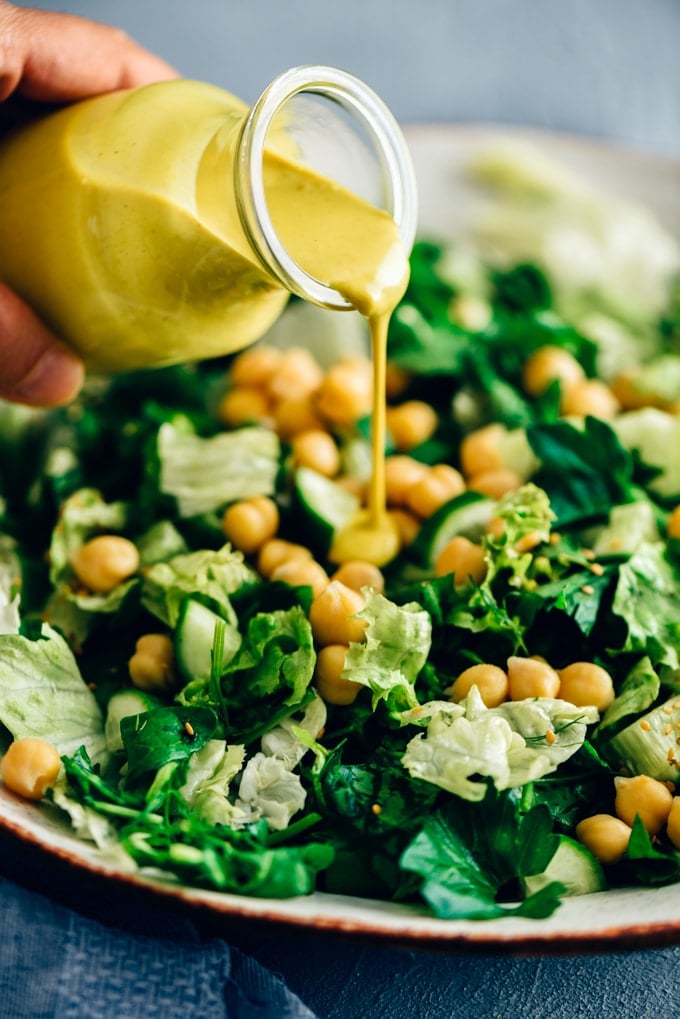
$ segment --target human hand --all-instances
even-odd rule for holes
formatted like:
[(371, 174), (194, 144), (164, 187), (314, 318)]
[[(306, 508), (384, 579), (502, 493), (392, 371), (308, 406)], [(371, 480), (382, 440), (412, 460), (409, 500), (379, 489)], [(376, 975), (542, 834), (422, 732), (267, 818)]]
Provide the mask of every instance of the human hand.
[[(139, 46), (118, 29), (72, 15), (16, 7), (0, 0), (0, 104), (17, 99), (40, 103), (64, 103), (120, 88), (133, 87), (176, 76), (176, 72), (166, 63)], [(0, 398), (35, 406), (55, 406), (69, 402), (82, 386), (84, 371), (81, 360), (49, 330), (32, 309), (7, 287), (0, 282)]]

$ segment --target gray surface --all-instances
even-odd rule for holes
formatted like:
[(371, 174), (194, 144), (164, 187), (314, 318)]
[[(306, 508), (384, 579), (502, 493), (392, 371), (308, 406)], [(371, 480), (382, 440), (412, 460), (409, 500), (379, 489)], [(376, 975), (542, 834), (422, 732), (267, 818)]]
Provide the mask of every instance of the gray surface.
[(617, 140), (665, 154), (680, 155), (680, 0), (416, 0), (165, 0), (37, 0), (32, 6), (69, 11), (115, 23), (169, 60), (185, 75), (211, 81), (251, 101), (278, 72), (300, 63), (325, 63), (343, 67), (362, 77), (378, 91), (401, 121), (493, 121), (575, 131)]

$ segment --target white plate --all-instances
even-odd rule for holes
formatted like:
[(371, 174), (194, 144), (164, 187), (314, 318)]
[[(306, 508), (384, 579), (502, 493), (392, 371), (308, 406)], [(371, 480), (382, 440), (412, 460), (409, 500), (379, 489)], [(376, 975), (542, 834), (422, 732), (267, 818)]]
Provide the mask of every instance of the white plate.
[[(645, 946), (680, 942), (680, 885), (659, 889), (625, 889), (566, 899), (552, 917), (540, 921), (509, 917), (488, 921), (441, 921), (428, 916), (424, 909), (324, 894), (289, 900), (263, 900), (216, 893), (169, 884), (108, 862), (91, 846), (74, 838), (51, 810), (19, 800), (0, 786), (0, 829), (30, 847), (86, 876), (102, 878), (108, 885), (165, 900), (167, 904), (194, 911), (228, 927), (248, 920), (313, 932), (377, 939), (383, 942), (439, 949), (551, 953)], [(465, 181), (462, 169), (474, 151), (509, 132), (482, 127), (418, 126), (408, 131), (420, 184), (421, 230), (430, 235), (452, 237), (464, 224), (477, 199)], [(680, 204), (678, 164), (580, 139), (516, 131), (514, 137), (536, 142), (546, 151), (599, 185), (644, 203), (659, 215), (666, 226), (680, 236)]]

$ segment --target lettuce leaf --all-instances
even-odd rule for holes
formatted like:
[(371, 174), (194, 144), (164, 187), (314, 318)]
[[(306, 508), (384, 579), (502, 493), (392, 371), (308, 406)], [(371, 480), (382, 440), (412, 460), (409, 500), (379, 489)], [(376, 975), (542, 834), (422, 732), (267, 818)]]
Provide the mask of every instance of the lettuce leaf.
[(672, 670), (680, 670), (680, 615), (678, 609), (678, 592), (680, 585), (678, 570), (669, 560), (664, 543), (643, 543), (619, 568), (619, 574), (611, 611), (625, 621), (627, 628), (627, 636), (622, 650), (640, 652), (649, 656), (653, 664), (664, 666)]
[(273, 493), (279, 465), (280, 443), (275, 431), (260, 427), (249, 427), (204, 438), (165, 422), (158, 431), (157, 450), (160, 463), (159, 487), (162, 493), (174, 498), (180, 516), (186, 518), (209, 512), (236, 500)]
[(344, 677), (369, 688), (372, 692), (373, 709), (382, 700), (388, 701), (391, 710), (400, 711), (418, 704), (413, 685), (420, 671), (427, 661), (431, 643), (432, 625), (430, 615), (416, 603), (398, 605), (378, 593), (370, 591), (366, 593), (365, 607), (356, 615), (367, 622), (365, 642), (351, 644), (345, 660)]
[(592, 707), (578, 708), (563, 700), (542, 698), (504, 703), (495, 708), (486, 708), (475, 686), (460, 704), (441, 701), (430, 702), (402, 715), (402, 722), (426, 726), (426, 732), (418, 734), (407, 744), (402, 763), (412, 776), (432, 783), (466, 800), (478, 801), (484, 798), (486, 790), (485, 778), (490, 778), (498, 790), (521, 786), (552, 772), (579, 749), (585, 739), (587, 724), (597, 721), (598, 712)]
[(20, 626), (20, 599), (21, 565), (15, 550), (14, 542), (8, 537), (0, 535), (0, 635), (18, 633)]
[(236, 625), (237, 619), (228, 597), (255, 577), (252, 571), (245, 563), (242, 554), (226, 544), (217, 550), (200, 550), (174, 556), (166, 561), (153, 564), (144, 572), (141, 596), (144, 607), (163, 622), (172, 627), (176, 626), (182, 606), (187, 596), (201, 596), (215, 607), (216, 611), (229, 623)]
[(19, 633), (0, 636), (0, 721), (16, 739), (29, 736), (42, 738), (53, 745), (61, 755), (70, 755), (83, 745), (93, 761), (105, 762), (108, 758), (102, 715), (94, 695), (82, 678), (76, 661), (67, 641), (57, 632), (44, 624), (40, 637), (34, 641)]

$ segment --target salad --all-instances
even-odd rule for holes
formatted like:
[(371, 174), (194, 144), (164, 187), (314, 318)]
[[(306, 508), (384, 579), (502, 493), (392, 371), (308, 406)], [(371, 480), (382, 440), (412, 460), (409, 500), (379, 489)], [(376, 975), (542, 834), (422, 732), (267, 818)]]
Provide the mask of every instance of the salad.
[(67, 819), (77, 834), (111, 857), (168, 881), (251, 896), (284, 898), (319, 891), (421, 904), (441, 918), (547, 917), (567, 896), (623, 886), (680, 882), (680, 312), (676, 243), (642, 211), (602, 197), (552, 168), (491, 152), (472, 169), (495, 196), (491, 213), (456, 242), (422, 239), (412, 251), (410, 286), (392, 321), (389, 337), (387, 499), (401, 536), (401, 552), (388, 566), (332, 562), (333, 536), (362, 504), (370, 474), (370, 366), (358, 324), (356, 349), (330, 360), (314, 311), (293, 301), (276, 336), (232, 358), (91, 382), (76, 404), (42, 414), (6, 404), (0, 408), (0, 718), (4, 785)]

